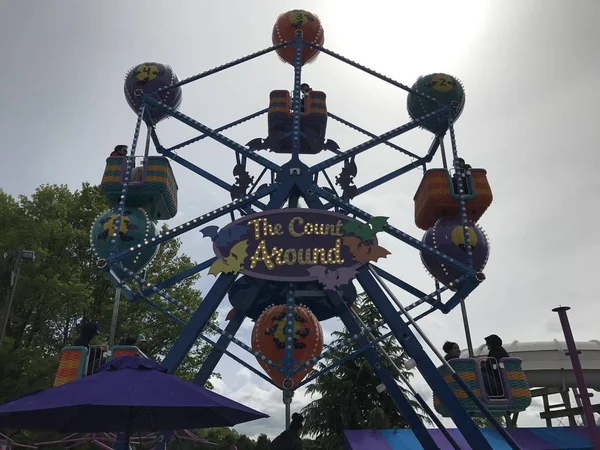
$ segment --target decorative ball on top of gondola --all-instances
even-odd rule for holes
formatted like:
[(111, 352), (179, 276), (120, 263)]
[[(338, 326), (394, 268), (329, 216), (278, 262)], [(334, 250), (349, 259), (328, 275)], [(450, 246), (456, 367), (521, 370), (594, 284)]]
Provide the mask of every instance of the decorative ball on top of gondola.
[[(108, 210), (98, 216), (91, 228), (90, 243), (97, 259), (108, 259), (113, 240), (118, 253), (124, 250), (133, 250), (148, 243), (158, 235), (156, 224), (148, 216), (145, 210), (141, 208), (125, 207), (118, 229), (115, 234), (115, 225), (119, 214), (117, 209)], [(137, 273), (150, 263), (158, 251), (159, 245), (153, 245), (144, 248), (120, 260), (125, 268)], [(122, 277), (127, 278), (123, 272)]]
[[(460, 263), (467, 265), (468, 257), (464, 229), (460, 218), (443, 217), (437, 220), (435, 224), (424, 235), (422, 242)], [(460, 286), (453, 283), (461, 276), (462, 272), (441, 259), (435, 257), (428, 252), (421, 252), (421, 260), (430, 274), (438, 281), (452, 290), (457, 290)], [(476, 272), (481, 272), (487, 264), (490, 249), (487, 237), (483, 229), (476, 223), (468, 222), (467, 229), (472, 252), (473, 266)]]
[[(126, 75), (124, 85), (124, 91), (127, 102), (134, 112), (137, 114), (141, 105), (143, 94), (151, 95), (157, 100), (176, 111), (179, 107), (182, 100), (182, 90), (180, 86), (164, 90), (157, 93), (157, 90), (179, 82), (178, 78), (175, 74), (170, 66), (155, 62), (145, 62), (134, 67), (129, 70)], [(147, 104), (146, 108), (150, 114), (150, 122), (154, 125), (169, 115), (168, 113), (153, 106)], [(149, 120), (145, 117), (146, 123)]]
[[(314, 14), (304, 10), (291, 10), (279, 16), (274, 26), (272, 34), (272, 42), (275, 45), (288, 41), (293, 41), (296, 37), (296, 31), (302, 30), (302, 38), (304, 41), (311, 42), (320, 46), (324, 45), (324, 31), (318, 17)], [(295, 57), (295, 47), (293, 43), (275, 50), (283, 61), (293, 65)], [(320, 51), (308, 45), (303, 45), (302, 52), (302, 64), (311, 63), (316, 59)]]
[[(441, 105), (450, 106), (452, 119), (456, 121), (463, 111), (465, 100), (465, 91), (461, 81), (452, 76), (442, 73), (433, 73), (419, 78), (412, 87), (412, 89), (430, 97), (428, 98), (416, 93), (409, 93), (407, 103), (407, 107), (410, 117), (414, 120), (439, 109)], [(435, 134), (443, 132), (448, 128), (448, 118), (445, 114), (421, 123), (422, 127)]]

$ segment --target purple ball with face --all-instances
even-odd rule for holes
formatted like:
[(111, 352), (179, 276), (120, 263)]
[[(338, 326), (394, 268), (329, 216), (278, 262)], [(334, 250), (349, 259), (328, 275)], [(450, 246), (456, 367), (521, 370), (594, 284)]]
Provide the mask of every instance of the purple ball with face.
[[(467, 254), (463, 226), (460, 218), (440, 218), (424, 235), (422, 241), (425, 244), (438, 250), (443, 254), (467, 266)], [(454, 291), (460, 287), (453, 283), (456, 279), (462, 276), (462, 272), (443, 261), (426, 252), (421, 252), (421, 260), (430, 274), (441, 283)], [(486, 266), (489, 255), (489, 242), (485, 233), (477, 223), (469, 222), (467, 226), (473, 261), (473, 268), (480, 273)]]
[[(155, 62), (145, 62), (134, 67), (128, 71), (125, 78), (124, 89), (125, 96), (129, 105), (137, 115), (141, 104), (143, 94), (153, 94), (154, 98), (176, 110), (179, 108), (182, 100), (182, 90), (180, 86), (155, 93), (158, 89), (180, 82), (170, 66)], [(147, 109), (150, 113), (150, 120), (154, 125), (169, 115), (168, 113), (151, 106), (147, 105)]]

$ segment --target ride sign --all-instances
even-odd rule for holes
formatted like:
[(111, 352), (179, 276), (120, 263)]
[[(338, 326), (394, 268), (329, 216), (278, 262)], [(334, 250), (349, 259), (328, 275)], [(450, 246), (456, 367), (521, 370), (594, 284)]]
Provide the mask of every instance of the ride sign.
[(374, 217), (366, 224), (338, 213), (307, 209), (292, 208), (249, 215), (235, 221), (219, 230), (217, 226), (210, 226), (200, 230), (204, 236), (212, 239), (215, 253), (218, 258), (211, 266), (209, 273), (215, 275), (222, 273), (242, 273), (251, 277), (279, 281), (297, 282), (318, 281), (327, 289), (335, 289), (346, 284), (355, 277), (359, 268), (365, 264), (386, 256), (391, 253), (377, 244), (376, 234), (387, 225), (387, 217)]

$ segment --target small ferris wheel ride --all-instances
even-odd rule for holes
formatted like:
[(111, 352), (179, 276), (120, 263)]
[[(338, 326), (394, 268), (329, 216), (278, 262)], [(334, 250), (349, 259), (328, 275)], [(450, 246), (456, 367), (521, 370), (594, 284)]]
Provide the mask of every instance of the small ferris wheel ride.
[[(496, 420), (498, 415), (525, 410), (531, 402), (531, 395), (518, 358), (508, 358), (493, 366), (503, 394), (491, 395), (484, 379), (485, 369), (475, 357), (445, 361), (417, 324), (421, 318), (436, 311), (447, 313), (460, 305), (486, 279), (483, 272), (489, 256), (489, 240), (478, 222), (493, 201), (486, 170), (467, 166), (458, 154), (454, 126), (465, 106), (465, 91), (459, 79), (444, 73), (425, 74), (410, 87), (324, 48), (324, 30), (317, 15), (297, 9), (280, 15), (272, 31), (273, 46), (180, 81), (169, 66), (156, 62), (144, 62), (127, 72), (124, 96), (138, 117), (129, 154), (108, 157), (101, 186), (113, 208), (99, 216), (92, 227), (91, 242), (98, 258), (97, 265), (129, 301), (142, 301), (162, 312), (159, 302), (168, 302), (190, 314), (189, 322), (181, 322), (184, 328), (161, 364), (173, 374), (199, 337), (215, 345), (196, 376), (195, 382), (205, 384), (224, 353), (283, 391), (287, 423), (294, 391), (332, 368), (309, 375), (311, 368), (333, 350), (324, 350), (321, 322), (338, 316), (361, 349), (348, 353), (347, 358), (362, 352), (424, 448), (438, 448), (383, 362), (387, 355), (354, 310), (358, 283), (380, 312), (385, 325), (402, 346), (434, 393), (434, 408), (442, 415), (451, 418), (474, 449), (492, 449), (471, 418), (478, 415), (490, 420), (512, 448), (520, 448)], [(275, 89), (269, 95), (268, 107), (214, 130), (179, 111), (184, 86), (272, 52), (293, 68), (293, 90)], [(407, 109), (412, 120), (377, 136), (330, 112), (326, 94), (302, 84), (302, 68), (323, 53), (407, 92)], [(372, 215), (352, 204), (354, 198), (415, 169), (424, 171), (414, 198), (414, 224), (425, 232), (420, 240), (388, 223), (389, 218)], [(191, 269), (154, 285), (145, 280), (143, 269), (152, 260), (160, 244), (197, 228), (212, 242), (215, 255)], [(176, 217), (178, 189), (171, 160), (230, 192), (230, 201), (161, 233), (155, 223)], [(436, 283), (429, 294), (375, 265), (391, 253), (377, 243), (377, 233), (386, 233), (415, 250)], [(175, 152), (207, 137), (235, 152), (234, 182), (230, 184)], [(354, 157), (383, 144), (411, 158), (410, 162), (359, 188), (353, 183), (358, 169)], [(184, 305), (165, 290), (184, 279), (206, 269), (216, 280), (196, 311)], [(159, 122), (169, 116), (202, 134), (173, 147), (164, 148), (159, 137)], [(266, 137), (252, 138), (245, 146), (221, 134), (224, 130), (267, 113)], [(345, 151), (326, 133), (328, 120), (340, 122), (367, 136), (365, 141)], [(423, 155), (411, 152), (389, 141), (420, 126), (435, 137)], [(224, 330), (212, 324), (209, 320), (227, 295), (232, 307)], [(243, 361), (227, 349), (233, 343), (255, 356), (263, 371)], [(246, 319), (255, 321), (249, 345), (235, 336)], [(409, 386), (413, 395), (442, 431), (446, 430), (422, 397)], [(334, 155), (309, 167), (302, 157), (329, 151)], [(416, 336), (420, 335), (441, 361), (440, 368), (430, 359)], [(412, 301), (401, 303), (386, 283), (400, 287)], [(255, 179), (245, 165), (249, 159), (264, 169)], [(337, 165), (342, 167), (334, 185), (324, 170)], [(148, 130), (141, 159), (137, 153), (143, 123)], [(290, 157), (285, 164), (275, 164), (267, 151)], [(233, 222), (221, 228), (209, 222), (230, 215)], [(210, 341), (202, 332), (207, 327), (220, 334), (217, 342)], [(83, 376), (78, 362), (65, 377)], [(438, 156), (442, 167), (431, 167)], [(158, 155), (150, 156), (151, 143)], [(67, 348), (62, 355), (67, 368)], [(449, 433), (444, 435), (458, 449)], [(308, 207), (299, 207), (300, 197)], [(156, 445), (164, 448), (165, 438)]]

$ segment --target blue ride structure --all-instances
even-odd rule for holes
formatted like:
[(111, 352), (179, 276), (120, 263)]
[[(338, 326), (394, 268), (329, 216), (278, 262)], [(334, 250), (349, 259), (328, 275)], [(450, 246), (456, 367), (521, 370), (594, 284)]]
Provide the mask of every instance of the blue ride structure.
[[(129, 154), (109, 157), (101, 186), (114, 208), (99, 217), (92, 229), (92, 242), (98, 256), (97, 265), (129, 301), (144, 301), (184, 327), (161, 364), (173, 374), (199, 338), (214, 346), (196, 376), (195, 383), (206, 383), (223, 355), (227, 355), (282, 391), (289, 422), (289, 407), (295, 390), (332, 368), (305, 377), (307, 370), (329, 353), (323, 350), (318, 322), (338, 316), (360, 349), (348, 352), (346, 359), (362, 353), (425, 449), (436, 449), (437, 445), (383, 361), (388, 358), (370, 329), (364, 325), (352, 308), (359, 286), (382, 315), (387, 337), (394, 335), (432, 390), (437, 411), (452, 419), (471, 447), (480, 450), (492, 448), (471, 417), (486, 416), (513, 449), (519, 448), (495, 417), (499, 414), (524, 410), (532, 400), (518, 359), (490, 362), (506, 396), (485, 395), (479, 363), (473, 359), (445, 361), (417, 323), (431, 312), (447, 313), (461, 304), (486, 279), (483, 271), (489, 255), (489, 241), (477, 222), (493, 201), (486, 170), (472, 168), (459, 159), (454, 124), (464, 110), (465, 90), (457, 78), (440, 72), (421, 77), (409, 87), (324, 47), (324, 33), (319, 17), (307, 11), (293, 10), (280, 15), (273, 29), (273, 46), (182, 80), (166, 65), (151, 61), (136, 66), (126, 75), (125, 97), (138, 116)], [(184, 86), (273, 52), (293, 67), (293, 91), (274, 89), (269, 95), (268, 107), (214, 130), (179, 110)], [(302, 67), (323, 53), (406, 92), (410, 121), (377, 136), (331, 112), (326, 93), (310, 89), (302, 80)], [(421, 240), (354, 205), (351, 200), (413, 170), (422, 170), (423, 176), (415, 196), (415, 224), (426, 232)], [(212, 239), (215, 255), (181, 274), (153, 284), (145, 280), (143, 270), (161, 244), (196, 229)], [(177, 190), (172, 161), (228, 191), (231, 200), (161, 233), (155, 221), (175, 218), (177, 213)], [(429, 294), (377, 266), (376, 261), (391, 254), (377, 243), (376, 233), (387, 233), (418, 253), (436, 282)], [(233, 185), (186, 159), (178, 150), (208, 138), (236, 154)], [(363, 186), (353, 184), (358, 169), (354, 157), (384, 144), (410, 160)], [(217, 278), (197, 309), (188, 308), (166, 291), (183, 280), (206, 269)], [(222, 131), (267, 113), (266, 137), (253, 138), (245, 146), (225, 136)], [(167, 149), (159, 137), (159, 122), (168, 116), (201, 134)], [(366, 141), (344, 150), (326, 133), (329, 119), (339, 122), (366, 135)], [(412, 152), (389, 141), (420, 126), (434, 135), (430, 147), (423, 152)], [(224, 330), (209, 322), (226, 295), (233, 305)], [(426, 401), (409, 386), (413, 395), (455, 448), (459, 448)], [(256, 356), (265, 372), (243, 361), (227, 349), (232, 343)], [(235, 337), (242, 324), (248, 318), (256, 322), (252, 344), (246, 344)], [(167, 313), (159, 303), (170, 302), (190, 315), (187, 322)], [(333, 156), (309, 166), (304, 156), (330, 151)], [(412, 301), (399, 302), (387, 282), (401, 288)], [(246, 168), (248, 159), (263, 168), (256, 180)], [(231, 216), (232, 223), (222, 228), (209, 225), (216, 218)], [(145, 149), (137, 154), (143, 124), (148, 129)], [(272, 161), (267, 150), (290, 158), (282, 165)], [(341, 167), (334, 185), (325, 169)], [(205, 328), (219, 333), (216, 343), (204, 335)], [(165, 430), (156, 448), (165, 446), (171, 431)], [(421, 342), (431, 347), (439, 362), (431, 360)], [(84, 361), (69, 348), (71, 361)], [(71, 369), (71, 376), (80, 376), (85, 371)], [(149, 156), (150, 143), (159, 156)], [(429, 167), (439, 158), (442, 167)], [(308, 207), (299, 208), (300, 197)]]

